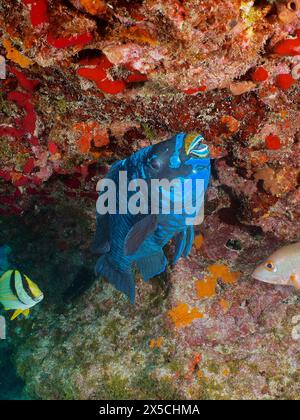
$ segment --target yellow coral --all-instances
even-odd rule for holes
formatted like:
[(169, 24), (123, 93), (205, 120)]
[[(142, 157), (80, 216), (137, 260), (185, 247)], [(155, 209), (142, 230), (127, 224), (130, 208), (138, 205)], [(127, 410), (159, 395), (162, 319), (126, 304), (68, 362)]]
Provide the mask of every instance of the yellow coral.
[(80, 2), (83, 8), (89, 13), (93, 15), (101, 14), (105, 12), (106, 8), (105, 2), (102, 0), (80, 0)]
[(11, 43), (8, 39), (4, 39), (2, 43), (6, 51), (6, 57), (14, 62), (23, 68), (27, 68), (31, 65), (33, 64), (32, 60), (26, 57), (15, 48), (13, 47)]
[(217, 281), (214, 276), (207, 276), (202, 280), (200, 280), (196, 281), (196, 289), (198, 298), (205, 298), (214, 296), (216, 291), (216, 283)]
[(195, 284), (198, 298), (206, 298), (214, 296), (216, 294), (216, 290), (217, 280), (220, 279), (227, 284), (235, 284), (240, 276), (240, 272), (231, 272), (229, 268), (225, 265), (219, 264), (215, 264), (208, 267), (210, 274), (206, 276), (203, 280), (197, 280)]
[(150, 343), (149, 345), (151, 349), (160, 348), (162, 346), (163, 342), (163, 337), (159, 337), (156, 339), (152, 339), (151, 338)]
[(154, 46), (158, 44), (158, 43), (157, 39), (147, 30), (137, 25), (136, 26), (132, 26), (122, 31), (122, 36), (132, 40), (135, 41), (147, 44)]
[(247, 0), (241, 2), (240, 11), (241, 9), (241, 15), (247, 29), (246, 33), (248, 38), (251, 38), (253, 34), (253, 26), (257, 21), (263, 17), (263, 15), (262, 11), (254, 7), (254, 0)]
[(176, 328), (180, 328), (188, 325), (192, 323), (193, 320), (199, 318), (203, 318), (203, 314), (199, 312), (197, 308), (189, 308), (188, 304), (182, 303), (180, 304), (179, 304), (174, 308), (172, 310), (168, 311), (168, 314), (174, 323)]
[(224, 368), (222, 372), (224, 376), (229, 376), (230, 372), (231, 371), (227, 368)]
[(199, 234), (195, 236), (194, 243), (195, 247), (197, 250), (201, 249), (202, 246), (204, 241), (204, 238), (202, 234)]
[(262, 180), (264, 189), (267, 192), (278, 197), (280, 197), (290, 191), (297, 187), (298, 179), (298, 169), (294, 168), (284, 168), (276, 172), (275, 170), (269, 167), (265, 167), (257, 171), (254, 176), (256, 181)]
[(92, 122), (82, 123), (84, 122), (74, 124), (73, 129), (81, 133), (81, 135), (78, 141), (78, 146), (81, 153), (88, 153), (90, 150), (92, 142), (93, 141), (95, 146), (100, 148), (109, 144), (109, 138), (108, 133), (106, 128), (102, 128), (97, 122), (93, 121)]
[(197, 372), (197, 375), (198, 379), (203, 379), (204, 377), (204, 372), (200, 370)]
[(220, 299), (219, 303), (222, 308), (225, 314), (227, 312), (230, 306), (230, 305), (228, 301), (222, 298), (223, 299)]
[(219, 278), (225, 283), (230, 284), (235, 284), (240, 276), (240, 272), (231, 272), (229, 268), (225, 265), (219, 264), (213, 264), (215, 265), (211, 265), (208, 269), (210, 273), (214, 276), (216, 280)]

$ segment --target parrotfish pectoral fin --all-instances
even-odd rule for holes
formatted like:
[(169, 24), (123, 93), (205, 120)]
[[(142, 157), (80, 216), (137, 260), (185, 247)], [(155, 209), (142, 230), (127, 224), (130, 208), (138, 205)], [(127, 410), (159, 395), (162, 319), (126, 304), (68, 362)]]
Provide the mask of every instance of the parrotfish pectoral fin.
[(107, 255), (102, 255), (98, 260), (96, 265), (95, 270), (96, 275), (100, 275), (107, 279), (112, 285), (121, 292), (126, 294), (129, 298), (131, 303), (134, 304), (135, 300), (135, 282), (133, 274), (131, 270), (122, 272), (118, 270), (110, 264), (109, 259), (108, 261)]
[(149, 280), (155, 276), (165, 271), (167, 264), (167, 259), (164, 254), (163, 250), (161, 250), (161, 251), (152, 255), (141, 258), (136, 261), (138, 267), (145, 282)]
[(148, 235), (154, 232), (157, 227), (157, 215), (148, 215), (134, 225), (130, 230), (127, 235), (125, 239), (124, 250), (125, 255), (128, 256), (134, 254), (138, 249)]
[(11, 319), (12, 320), (16, 319), (19, 315), (23, 314), (25, 317), (26, 318), (27, 318), (30, 312), (30, 310), (28, 309), (22, 310), (24, 309), (19, 309), (15, 311), (12, 316)]

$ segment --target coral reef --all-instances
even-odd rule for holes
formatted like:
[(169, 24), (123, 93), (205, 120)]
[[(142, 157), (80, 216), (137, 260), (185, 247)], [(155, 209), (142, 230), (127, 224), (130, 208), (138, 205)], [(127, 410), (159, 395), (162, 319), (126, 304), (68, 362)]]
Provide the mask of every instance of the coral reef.
[[(227, 233), (226, 238), (239, 237), (241, 245), (239, 250), (228, 248), (228, 254), (221, 259), (217, 266), (214, 259), (208, 258), (204, 244), (210, 247), (209, 238), (205, 239), (201, 249), (194, 248), (190, 260), (181, 259), (176, 267), (163, 276), (148, 283), (138, 281), (136, 307), (131, 306), (125, 297), (114, 289), (110, 284), (101, 280), (94, 284), (84, 295), (68, 304), (61, 299), (61, 282), (64, 274), (64, 288), (71, 281), (74, 271), (61, 266), (64, 258), (61, 254), (51, 255), (53, 272), (45, 272), (40, 266), (45, 264), (36, 256), (36, 261), (30, 261), (31, 267), (35, 267), (34, 276), (44, 282), (46, 297), (44, 304), (34, 309), (31, 319), (18, 321), (10, 330), (15, 347), (13, 358), (19, 374), (26, 382), (25, 393), (33, 398), (56, 399), (132, 399), (138, 398), (173, 399), (179, 398), (188, 399), (299, 399), (299, 342), (298, 321), (300, 301), (292, 288), (276, 287), (251, 280), (250, 274), (261, 255), (267, 256), (272, 248), (276, 248), (279, 244), (237, 229)], [(204, 282), (210, 276), (214, 277), (214, 287), (212, 293), (199, 295), (199, 282)], [(38, 231), (31, 237), (43, 249), (49, 241), (48, 237), (41, 239)], [(73, 244), (73, 263), (67, 259), (69, 267), (79, 262), (82, 256)], [(28, 219), (22, 233), (26, 236), (26, 230), (31, 231), (35, 221)], [(79, 233), (74, 230), (70, 235), (71, 244), (78, 237)], [(221, 253), (224, 246), (221, 242), (217, 244)], [(17, 243), (18, 236), (17, 230), (13, 237)], [(61, 223), (68, 223), (61, 214)]]
[[(293, 290), (258, 283), (251, 280), (251, 270), (276, 247), (288, 242), (300, 240), (300, 120), (299, 105), (300, 1), (208, 0), (109, 0), (19, 0), (11, 2), (0, 1), (0, 53), (6, 62), (6, 78), (0, 81), (0, 211), (3, 242), (12, 245), (17, 261), (45, 290), (47, 298), (28, 321), (18, 321), (13, 336), (15, 346), (14, 361), (30, 395), (39, 398), (261, 398), (299, 398), (299, 343), (296, 316), (299, 311), (299, 299)], [(179, 131), (200, 131), (210, 146), (213, 159), (213, 180), (208, 193), (204, 225), (200, 227), (191, 258), (149, 284), (139, 283), (139, 299), (135, 309), (103, 280), (97, 282), (82, 298), (65, 304), (62, 295), (82, 265), (92, 266), (94, 261), (88, 250), (94, 226), (95, 189), (98, 179), (104, 176), (110, 164), (149, 144), (166, 138)], [(24, 249), (24, 236), (29, 246)]]

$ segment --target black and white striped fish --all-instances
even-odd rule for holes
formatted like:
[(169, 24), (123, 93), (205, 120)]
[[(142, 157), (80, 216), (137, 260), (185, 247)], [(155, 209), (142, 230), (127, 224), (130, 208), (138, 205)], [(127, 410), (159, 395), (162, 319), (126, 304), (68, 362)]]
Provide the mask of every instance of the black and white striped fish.
[(44, 296), (39, 287), (24, 274), (17, 270), (8, 270), (0, 278), (0, 302), (4, 307), (5, 310), (15, 310), (15, 311), (11, 318), (12, 320), (22, 314), (27, 317), (30, 309), (42, 300)]

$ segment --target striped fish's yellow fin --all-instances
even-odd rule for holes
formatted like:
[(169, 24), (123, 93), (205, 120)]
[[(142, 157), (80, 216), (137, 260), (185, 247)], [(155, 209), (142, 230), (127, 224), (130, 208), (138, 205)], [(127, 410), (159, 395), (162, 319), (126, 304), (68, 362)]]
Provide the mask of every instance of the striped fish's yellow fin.
[(17, 309), (13, 314), (11, 318), (11, 320), (13, 320), (19, 316), (19, 315), (23, 313), (23, 309)]
[(25, 309), (23, 312), (24, 317), (27, 318), (29, 316), (30, 312), (30, 310), (29, 309)]
[(19, 316), (19, 315), (23, 314), (26, 319), (29, 315), (30, 314), (30, 310), (28, 309), (19, 309), (17, 310), (16, 310), (13, 314), (11, 318), (11, 320), (13, 320)]
[(42, 295), (42, 293), (38, 286), (25, 275), (25, 278), (28, 284), (30, 289), (34, 296), (34, 297), (38, 297)]

